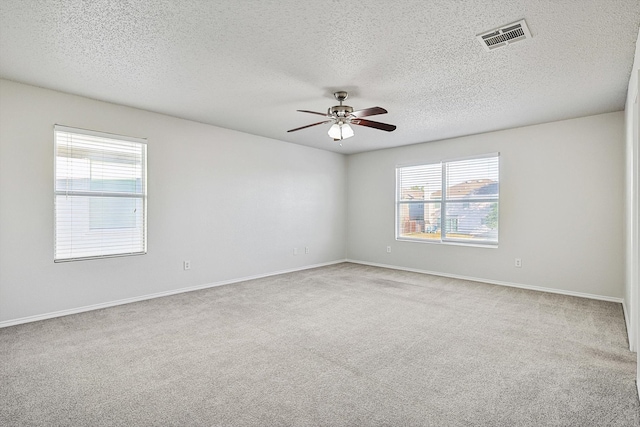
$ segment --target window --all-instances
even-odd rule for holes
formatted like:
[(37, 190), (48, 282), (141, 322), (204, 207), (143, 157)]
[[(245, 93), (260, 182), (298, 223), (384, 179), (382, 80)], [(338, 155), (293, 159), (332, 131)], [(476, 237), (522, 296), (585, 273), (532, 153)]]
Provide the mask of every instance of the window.
[(72, 128), (56, 125), (54, 129), (55, 157), (55, 218), (54, 261), (58, 262), (92, 258), (142, 254), (146, 253), (146, 140)]
[(396, 239), (437, 242), (449, 242), (497, 245), (498, 241), (499, 171), (499, 154), (492, 154), (484, 156), (397, 168)]

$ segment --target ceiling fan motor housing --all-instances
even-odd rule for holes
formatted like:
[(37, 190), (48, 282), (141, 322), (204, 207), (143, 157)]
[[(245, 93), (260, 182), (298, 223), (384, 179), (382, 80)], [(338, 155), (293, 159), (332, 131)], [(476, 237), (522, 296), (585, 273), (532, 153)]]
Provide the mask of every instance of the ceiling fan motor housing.
[(334, 106), (328, 109), (328, 116), (341, 117), (346, 117), (350, 115), (353, 111), (353, 107), (340, 105), (338, 106)]

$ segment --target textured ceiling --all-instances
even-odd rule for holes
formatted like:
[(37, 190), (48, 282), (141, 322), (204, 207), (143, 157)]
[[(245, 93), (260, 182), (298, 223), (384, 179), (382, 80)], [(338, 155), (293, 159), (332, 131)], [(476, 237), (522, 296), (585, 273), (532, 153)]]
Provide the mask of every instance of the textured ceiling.
[[(619, 110), (623, 110), (640, 20), (639, 0), (491, 0), (367, 1), (363, 2), (279, 0), (245, 1), (144, 0), (136, 1), (47, 1), (1, 0), (0, 5), (0, 77), (21, 82), (176, 116), (276, 139), (343, 153), (353, 153)], [(336, 103), (331, 92), (346, 89), (351, 94), (346, 104), (358, 109), (381, 105), (390, 112), (371, 119), (397, 125), (397, 131), (390, 133), (354, 125), (356, 135), (339, 145), (327, 136), (328, 124), (290, 133), (286, 130), (323, 120), (318, 116), (296, 112), (297, 108), (323, 112)], [(487, 53), (475, 38), (476, 34), (524, 18), (534, 38)]]

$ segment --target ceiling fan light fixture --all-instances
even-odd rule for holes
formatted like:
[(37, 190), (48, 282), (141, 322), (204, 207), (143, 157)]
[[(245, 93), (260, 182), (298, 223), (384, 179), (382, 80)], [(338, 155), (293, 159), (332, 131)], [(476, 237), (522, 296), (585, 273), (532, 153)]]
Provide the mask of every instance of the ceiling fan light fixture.
[(329, 128), (328, 135), (335, 140), (341, 140), (349, 138), (354, 136), (354, 131), (348, 123), (335, 123)]

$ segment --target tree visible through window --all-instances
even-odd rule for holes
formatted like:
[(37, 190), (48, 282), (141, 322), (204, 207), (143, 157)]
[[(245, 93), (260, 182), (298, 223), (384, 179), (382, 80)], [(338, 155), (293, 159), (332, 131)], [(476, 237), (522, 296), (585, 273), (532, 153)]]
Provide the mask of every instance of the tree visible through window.
[(55, 239), (54, 261), (65, 261), (90, 258), (140, 254), (146, 253), (146, 140), (65, 127), (56, 125), (54, 132), (55, 148)]
[(465, 159), (397, 168), (397, 214), (396, 235), (398, 239), (404, 239), (428, 241), (447, 241), (463, 243), (477, 243), (494, 245), (498, 243), (499, 175), (499, 154), (494, 154), (469, 159)]

